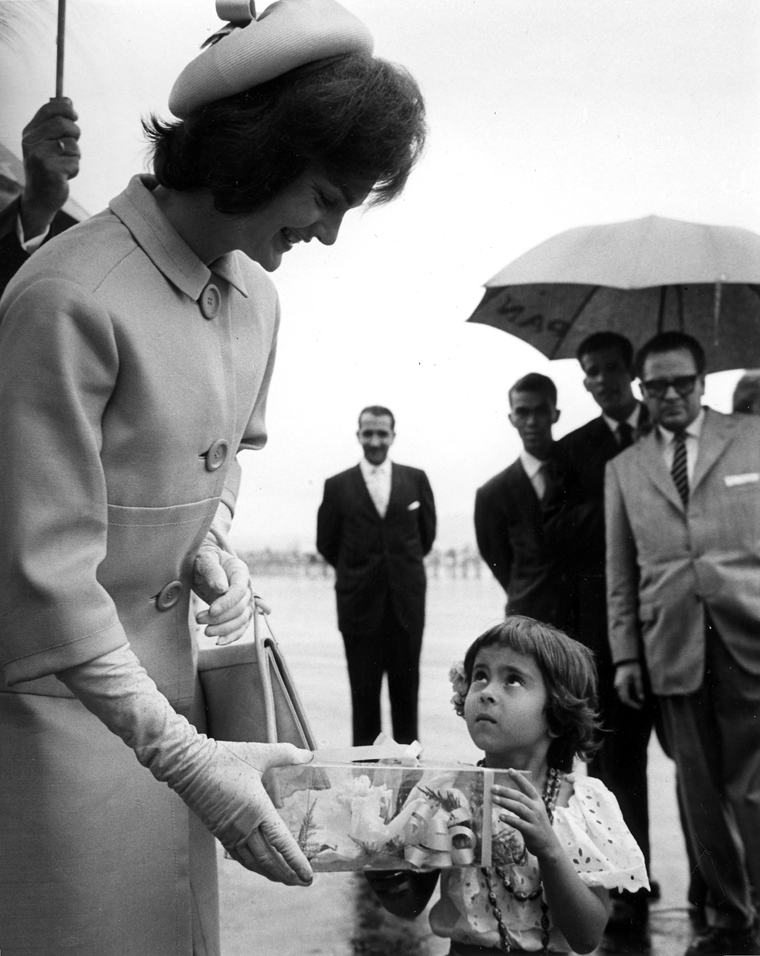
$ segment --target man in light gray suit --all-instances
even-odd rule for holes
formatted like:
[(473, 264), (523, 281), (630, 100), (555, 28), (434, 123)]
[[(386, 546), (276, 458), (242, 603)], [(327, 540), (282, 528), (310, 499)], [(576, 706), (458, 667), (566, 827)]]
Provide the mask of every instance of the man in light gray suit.
[(688, 947), (687, 956), (759, 953), (750, 887), (760, 890), (760, 417), (720, 414), (703, 406), (705, 353), (695, 338), (671, 331), (651, 339), (638, 354), (637, 369), (654, 428), (648, 436), (609, 462), (606, 472), (606, 515), (609, 636), (616, 672), (615, 683), (623, 703), (638, 708), (643, 696), (642, 665), (647, 666), (654, 694), (658, 696), (666, 735), (676, 763), (684, 802), (687, 834), (707, 886), (706, 927)]

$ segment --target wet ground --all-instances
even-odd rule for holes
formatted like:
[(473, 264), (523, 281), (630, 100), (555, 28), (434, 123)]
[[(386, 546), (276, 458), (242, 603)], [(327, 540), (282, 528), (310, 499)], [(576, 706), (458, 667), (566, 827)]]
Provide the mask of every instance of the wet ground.
[[(445, 956), (449, 943), (431, 935), (425, 913), (412, 923), (392, 917), (377, 904), (362, 875), (350, 873), (319, 874), (309, 889), (284, 887), (255, 876), (219, 854), (223, 956), (415, 956)], [(349, 694), (341, 640), (335, 625), (334, 595), (331, 582), (321, 577), (281, 577), (256, 580), (257, 587), (273, 606), (272, 627), (286, 654), (320, 746), (348, 746), (350, 742)], [(447, 677), (450, 664), (462, 658), (469, 643), (503, 613), (502, 591), (485, 576), (479, 579), (453, 579), (442, 577), (430, 581), (420, 697), (420, 733), (425, 759), (474, 762), (478, 755), (468, 738), (464, 722), (456, 716), (449, 702), (451, 690)], [(653, 740), (650, 750), (650, 810), (652, 831), (653, 875), (661, 884), (662, 899), (650, 907), (651, 956), (682, 956), (692, 935), (686, 907), (687, 863), (676, 807), (672, 766)], [(620, 939), (604, 950), (610, 956), (642, 952), (632, 943)], [(384, 729), (391, 732), (386, 712)]]

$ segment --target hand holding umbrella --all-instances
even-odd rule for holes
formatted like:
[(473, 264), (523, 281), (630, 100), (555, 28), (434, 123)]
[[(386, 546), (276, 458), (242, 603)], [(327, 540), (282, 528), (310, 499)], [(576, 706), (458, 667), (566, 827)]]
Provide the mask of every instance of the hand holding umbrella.
[(40, 108), (23, 131), (22, 142), (25, 181), (20, 208), (22, 226), (27, 240), (43, 234), (67, 199), (69, 192), (69, 181), (79, 173), (80, 150), (78, 144), (80, 129), (76, 123), (77, 115), (70, 100), (64, 97), (51, 100)]

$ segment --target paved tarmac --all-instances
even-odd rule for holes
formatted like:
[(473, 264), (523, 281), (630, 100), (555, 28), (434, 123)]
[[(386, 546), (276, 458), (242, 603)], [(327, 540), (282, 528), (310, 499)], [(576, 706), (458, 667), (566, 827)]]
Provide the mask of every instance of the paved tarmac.
[[(223, 956), (422, 956), (445, 956), (449, 943), (431, 934), (425, 913), (412, 923), (392, 917), (377, 904), (362, 875), (352, 873), (318, 874), (310, 888), (290, 888), (268, 882), (219, 855)], [(256, 581), (257, 589), (273, 605), (271, 624), (292, 669), (320, 746), (348, 746), (350, 742), (350, 706), (342, 643), (335, 625), (334, 597), (331, 580), (320, 577), (262, 578)], [(430, 581), (420, 697), (420, 733), (425, 759), (474, 762), (479, 755), (469, 740), (463, 720), (456, 716), (450, 704), (451, 690), (447, 677), (450, 664), (462, 658), (469, 643), (503, 613), (503, 596), (497, 585), (484, 575), (478, 579), (453, 579), (442, 576)], [(686, 907), (687, 865), (675, 800), (673, 767), (654, 740), (650, 747), (650, 804), (653, 875), (661, 884), (663, 898), (650, 909), (651, 956), (682, 956), (692, 935)], [(597, 952), (610, 956), (642, 952), (624, 940)], [(390, 732), (386, 708), (384, 728)]]

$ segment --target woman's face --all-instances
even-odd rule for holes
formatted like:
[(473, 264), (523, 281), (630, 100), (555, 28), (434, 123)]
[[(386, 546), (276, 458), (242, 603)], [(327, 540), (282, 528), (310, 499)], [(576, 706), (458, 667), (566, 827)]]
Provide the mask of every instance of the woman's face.
[(278, 268), (284, 255), (298, 242), (309, 242), (313, 237), (330, 246), (336, 241), (344, 215), (351, 209), (360, 206), (366, 199), (374, 184), (366, 181), (357, 181), (336, 185), (319, 167), (313, 166), (304, 171), (296, 180), (276, 194), (264, 207), (246, 216), (233, 219), (222, 217), (215, 224), (220, 242), (228, 247), (225, 251), (239, 249), (271, 273)]

